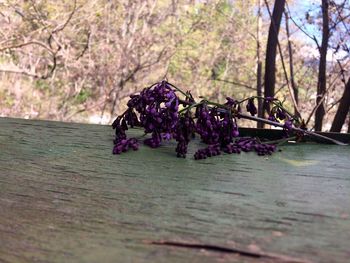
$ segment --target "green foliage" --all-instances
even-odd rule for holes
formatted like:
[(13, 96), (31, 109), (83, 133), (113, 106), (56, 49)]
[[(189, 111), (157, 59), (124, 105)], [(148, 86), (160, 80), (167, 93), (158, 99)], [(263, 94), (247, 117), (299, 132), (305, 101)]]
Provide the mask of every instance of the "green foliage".
[[(77, 0), (77, 7), (73, 14), (74, 1), (46, 1), (15, 1), (16, 12), (11, 8), (1, 7), (0, 23), (4, 26), (3, 30), (4, 40), (1, 45), (16, 45), (29, 41), (34, 41), (38, 44), (3, 50), (0, 55), (0, 68), (9, 69), (19, 73), (0, 73), (0, 95), (6, 94), (8, 102), (5, 107), (2, 99), (1, 109), (18, 108), (13, 102), (20, 104), (23, 111), (27, 112), (38, 111), (41, 118), (65, 119), (77, 112), (84, 112), (86, 106), (86, 115), (106, 113), (115, 114), (112, 109), (115, 96), (117, 96), (116, 110), (121, 112), (118, 101), (164, 77), (197, 96), (201, 95), (216, 100), (224, 100), (226, 95), (239, 99), (248, 96), (255, 95), (257, 56), (257, 0), (180, 1), (162, 0), (111, 1), (97, 0)], [(299, 89), (300, 102), (310, 102), (316, 86), (317, 67), (311, 66), (305, 62), (305, 55), (299, 49), (307, 44), (302, 40), (298, 42), (293, 40), (295, 81)], [(276, 90), (283, 87), (277, 95), (282, 99), (287, 98), (286, 105), (291, 108), (288, 91), (285, 84), (285, 79), (279, 57), (277, 57)], [(270, 19), (263, 4), (263, 11), (260, 32), (261, 59), (263, 62)], [(282, 26), (279, 37), (286, 64), (288, 59), (286, 35)], [(57, 63), (53, 75), (45, 79), (36, 79), (29, 77), (34, 72), (41, 77), (51, 70), (53, 65), (53, 52)], [(6, 92), (12, 88), (16, 92)], [(270, 8), (274, 2), (269, 0)], [(291, 8), (294, 1), (289, 1)], [(71, 14), (71, 19), (65, 24)]]
[(76, 102), (80, 104), (81, 104), (87, 101), (87, 99), (91, 96), (91, 92), (87, 90), (82, 89), (75, 98)]
[(48, 92), (50, 90), (50, 86), (47, 80), (39, 79), (40, 80), (36, 80), (34, 85), (35, 89), (36, 89), (42, 92)]

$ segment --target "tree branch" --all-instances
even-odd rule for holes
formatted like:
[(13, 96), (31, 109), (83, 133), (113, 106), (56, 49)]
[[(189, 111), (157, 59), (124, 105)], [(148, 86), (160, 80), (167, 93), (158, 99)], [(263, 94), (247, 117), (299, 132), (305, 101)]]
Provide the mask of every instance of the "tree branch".
[(252, 90), (256, 91), (254, 90), (256, 89), (251, 86), (247, 84), (233, 81), (221, 79), (219, 78), (215, 78), (214, 81), (219, 81), (227, 83), (238, 86), (244, 87), (248, 89)]
[(0, 47), (0, 52), (4, 51), (8, 49), (15, 49), (30, 45), (38, 45), (42, 47), (48, 51), (52, 54), (55, 54), (55, 50), (54, 52), (50, 47), (47, 46), (42, 42), (34, 40), (32, 40), (30, 41), (18, 44), (15, 44), (3, 47)]
[(316, 35), (312, 35), (312, 36), (307, 32), (299, 25), (298, 24), (293, 18), (290, 11), (288, 4), (289, 3), (286, 3), (287, 11), (288, 9), (289, 16), (291, 20), (298, 29), (302, 31), (305, 35), (315, 42), (318, 49), (319, 51), (321, 48), (315, 36)]

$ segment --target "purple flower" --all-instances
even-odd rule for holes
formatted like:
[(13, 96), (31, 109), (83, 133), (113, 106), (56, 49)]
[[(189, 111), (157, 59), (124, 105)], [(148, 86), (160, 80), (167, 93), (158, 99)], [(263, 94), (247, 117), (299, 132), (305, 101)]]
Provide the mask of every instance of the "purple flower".
[(278, 122), (278, 121), (273, 114), (270, 114), (268, 118), (268, 120), (276, 122)]
[(195, 125), (190, 111), (187, 111), (184, 115), (180, 116), (179, 122), (178, 122), (175, 133), (174, 132), (174, 137), (178, 143), (176, 148), (177, 156), (178, 157), (186, 157), (187, 149), (188, 144), (191, 138), (194, 137)]
[(138, 142), (136, 138), (131, 138), (127, 139), (124, 139), (119, 141), (115, 143), (115, 145), (113, 149), (113, 154), (120, 154), (129, 150), (130, 149), (137, 150), (139, 146)]
[(254, 103), (254, 99), (252, 98), (248, 99), (248, 101), (246, 107), (247, 111), (250, 112), (251, 115), (253, 116), (257, 114), (257, 109)]
[(170, 133), (164, 133), (162, 136), (164, 140), (168, 140), (169, 141), (172, 137)]
[(218, 144), (213, 144), (206, 147), (207, 148), (197, 150), (197, 151), (194, 155), (195, 160), (206, 159), (208, 157), (217, 156), (215, 155), (220, 155), (221, 153), (220, 149), (220, 145)]
[(218, 119), (216, 109), (213, 108), (209, 109), (206, 105), (201, 105), (197, 107), (196, 118), (197, 116), (196, 128), (196, 132), (200, 135), (203, 142), (207, 144), (213, 144), (218, 143), (219, 137), (220, 127), (220, 123)]
[(266, 102), (271, 102), (276, 99), (273, 97), (267, 96), (269, 97), (265, 97)]
[[(238, 127), (235, 116), (237, 111), (241, 112), (240, 104), (232, 98), (227, 97), (225, 105), (212, 107), (204, 103), (196, 104), (189, 91), (185, 100), (179, 100), (176, 94), (177, 88), (165, 81), (161, 82), (144, 89), (139, 94), (131, 95), (127, 104), (128, 108), (125, 112), (114, 121), (112, 125), (116, 134), (114, 142), (113, 153), (118, 154), (128, 151), (130, 149), (137, 150), (139, 146), (137, 139), (133, 138), (127, 138), (126, 131), (130, 127), (138, 126), (143, 127), (146, 134), (151, 134), (151, 137), (144, 140), (144, 144), (150, 147), (155, 148), (159, 147), (164, 140), (169, 140), (173, 138), (177, 141), (176, 152), (178, 157), (186, 157), (188, 145), (190, 141), (194, 136), (195, 132), (199, 134), (202, 141), (208, 145), (206, 148), (200, 149), (193, 155), (196, 160), (218, 155), (223, 151), (230, 154), (235, 153), (254, 151), (259, 155), (271, 154), (275, 150), (275, 146), (262, 143), (257, 139), (253, 138), (242, 138), (236, 139), (239, 135)], [(286, 131), (292, 129), (293, 125), (291, 120), (287, 119), (288, 114), (276, 105), (270, 112), (269, 120), (285, 119), (284, 128)], [(249, 98), (246, 106), (247, 110), (253, 116), (257, 114), (257, 109), (254, 104), (254, 98)], [(191, 106), (186, 110), (178, 112), (180, 103), (185, 107)], [(196, 107), (196, 112), (193, 117), (191, 111), (192, 107)], [(270, 102), (275, 98), (265, 98), (265, 103)]]
[(144, 140), (144, 144), (152, 148), (156, 148), (160, 146), (161, 142), (161, 135), (158, 133), (157, 132), (153, 132), (152, 135), (152, 137)]
[(286, 115), (285, 111), (279, 108), (276, 110), (276, 118), (282, 120), (286, 119), (287, 115)]
[(185, 158), (186, 157), (188, 144), (187, 142), (183, 140), (184, 141), (179, 141), (178, 143), (175, 151), (177, 152), (177, 157), (181, 157)]
[(133, 109), (134, 108), (129, 108), (125, 113), (124, 118), (126, 122), (126, 124), (130, 126), (132, 129), (135, 126), (139, 126), (140, 124), (140, 123), (136, 114)]
[(122, 119), (123, 118), (119, 117), (113, 122), (112, 126), (115, 131), (116, 136), (114, 142), (115, 144), (120, 141), (124, 139), (126, 139), (125, 126), (125, 125), (120, 124), (122, 123)]
[[(145, 128), (145, 133), (152, 133), (152, 138), (146, 139), (145, 144), (153, 148), (160, 146), (162, 140), (164, 139), (169, 140), (177, 124), (179, 118), (178, 113), (179, 101), (175, 92), (165, 80), (141, 91), (139, 95), (132, 95), (127, 105), (130, 107), (130, 111), (127, 115), (127, 121), (129, 125), (140, 125)], [(138, 112), (140, 116), (138, 121), (134, 114), (132, 109), (134, 109)]]
[(226, 101), (225, 105), (231, 107), (235, 105), (236, 105), (236, 101), (232, 98), (228, 97), (226, 97), (227, 103)]
[(224, 152), (231, 154), (232, 153), (241, 153), (241, 151), (247, 152), (254, 151), (259, 155), (270, 155), (276, 150), (276, 146), (271, 144), (266, 144), (262, 143), (256, 139), (254, 138), (247, 137), (238, 139), (233, 143), (228, 144), (224, 148)]
[(284, 130), (288, 131), (286, 132), (292, 131), (293, 126), (292, 121), (291, 121), (288, 119), (287, 119), (284, 124), (283, 126)]

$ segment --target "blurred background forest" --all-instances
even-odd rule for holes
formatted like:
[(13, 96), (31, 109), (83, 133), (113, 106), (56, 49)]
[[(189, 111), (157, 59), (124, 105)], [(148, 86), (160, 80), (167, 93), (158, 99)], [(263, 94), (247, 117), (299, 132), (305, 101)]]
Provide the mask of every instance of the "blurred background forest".
[[(302, 116), (312, 129), (328, 131), (349, 131), (350, 75), (350, 0), (287, 0), (132, 0), (7, 0), (0, 1), (0, 116), (82, 122), (109, 123), (123, 110), (129, 95), (165, 78), (170, 82), (185, 90), (190, 90), (195, 97), (203, 96), (223, 103), (228, 95), (238, 99), (253, 95), (274, 96), (285, 101), (287, 108)], [(259, 115), (263, 114), (261, 104)]]

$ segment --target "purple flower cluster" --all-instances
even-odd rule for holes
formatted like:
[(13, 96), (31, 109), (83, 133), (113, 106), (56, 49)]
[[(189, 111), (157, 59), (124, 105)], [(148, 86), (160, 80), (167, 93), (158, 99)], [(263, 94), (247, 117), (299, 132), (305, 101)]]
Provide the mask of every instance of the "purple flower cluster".
[(221, 154), (220, 147), (221, 146), (217, 143), (218, 144), (212, 144), (207, 147), (203, 149), (199, 149), (194, 155), (195, 160), (205, 159), (208, 157), (216, 156)]
[(187, 153), (187, 149), (189, 142), (194, 135), (195, 129), (195, 125), (190, 111), (187, 111), (184, 115), (180, 116), (177, 127), (176, 128), (176, 132), (174, 133), (174, 137), (178, 143), (176, 148), (177, 156), (177, 157), (181, 157), (185, 158)]
[(284, 121), (283, 128), (286, 136), (293, 128), (293, 121), (295, 117), (294, 116), (290, 116), (286, 110), (278, 106), (274, 106), (271, 110), (268, 119), (269, 120), (280, 123), (282, 121)]
[(129, 108), (125, 113), (124, 117), (125, 123), (131, 127), (132, 129), (135, 126), (139, 126), (140, 124), (137, 116), (133, 109), (134, 108)]
[(115, 144), (121, 140), (126, 139), (126, 134), (125, 132), (128, 128), (125, 119), (119, 116), (113, 123), (112, 126), (114, 130), (115, 128), (116, 137), (114, 141), (114, 145)]
[(130, 149), (137, 150), (139, 146), (138, 142), (136, 138), (130, 138), (128, 139), (125, 132), (128, 128), (127, 125), (127, 121), (125, 117), (126, 115), (122, 116), (124, 117), (119, 117), (113, 122), (112, 126), (116, 131), (116, 137), (114, 141), (113, 155), (114, 154), (119, 154), (123, 152), (125, 152)]
[(235, 141), (235, 142), (228, 145), (226, 147), (224, 150), (225, 152), (230, 154), (233, 153), (241, 153), (241, 151), (247, 152), (254, 151), (259, 155), (270, 155), (276, 150), (276, 146), (272, 144), (265, 144), (260, 142), (255, 138), (240, 138)]
[[(224, 147), (233, 141), (234, 138), (239, 136), (238, 125), (237, 127), (236, 119), (232, 116), (232, 112), (230, 111), (223, 111), (225, 112), (220, 112), (220, 119), (221, 117), (220, 124), (220, 143), (221, 147)], [(225, 105), (229, 107), (230, 110), (234, 105), (235, 107), (235, 101), (232, 99), (228, 97)]]
[(115, 145), (113, 149), (113, 154), (119, 154), (123, 152), (125, 152), (130, 149), (137, 150), (139, 146), (138, 142), (136, 138), (130, 138), (128, 139), (124, 139), (119, 141), (115, 143)]
[(254, 138), (239, 138), (235, 142), (228, 144), (224, 147), (222, 147), (218, 144), (213, 144), (203, 149), (198, 150), (194, 155), (195, 160), (204, 159), (208, 157), (219, 155), (221, 154), (221, 149), (226, 153), (231, 154), (233, 153), (240, 154), (242, 151), (245, 152), (255, 151), (259, 156), (267, 155), (271, 155), (276, 150), (276, 146), (272, 144), (265, 144), (260, 142)]
[(283, 128), (285, 131), (285, 132), (289, 133), (288, 132), (292, 131), (293, 125), (292, 121), (291, 120), (287, 118), (284, 123)]
[(208, 105), (202, 104), (197, 107), (195, 117), (197, 118), (196, 127), (196, 131), (200, 136), (202, 141), (207, 144), (213, 144), (218, 143), (219, 139), (220, 126), (220, 122), (216, 115), (217, 115), (216, 109), (213, 108), (209, 109)]
[[(142, 90), (139, 94), (131, 95), (127, 104), (128, 108), (121, 116), (117, 117), (112, 126), (115, 130), (115, 135), (113, 154), (119, 154), (127, 151), (130, 149), (137, 150), (139, 146), (137, 138), (127, 138), (126, 132), (129, 127), (143, 127), (145, 134), (150, 134), (150, 136), (144, 140), (144, 144), (152, 148), (156, 148), (160, 146), (163, 141), (167, 141), (174, 138), (177, 142), (176, 151), (178, 157), (186, 157), (189, 142), (195, 135), (195, 133), (199, 134), (202, 142), (208, 145), (206, 148), (200, 149), (193, 155), (196, 160), (218, 155), (222, 152), (230, 153), (237, 153), (255, 151), (259, 155), (263, 155), (270, 154), (275, 151), (275, 146), (262, 143), (258, 140), (254, 138), (242, 138), (236, 139), (239, 135), (236, 119), (241, 111), (241, 103), (229, 97), (226, 98), (226, 103), (222, 104), (217, 104), (204, 100), (199, 103), (195, 102), (191, 94), (183, 92), (166, 81), (163, 81)], [(271, 111), (269, 119), (275, 121), (280, 120), (284, 120), (284, 129), (287, 131), (292, 129), (292, 119), (280, 108), (276, 106)], [(257, 114), (257, 109), (254, 104), (254, 98), (249, 98), (246, 105), (247, 111), (253, 116)], [(179, 91), (186, 97), (185, 100), (180, 100), (175, 91)], [(264, 99), (269, 103), (276, 99)], [(195, 108), (195, 114), (191, 113), (193, 108)], [(180, 104), (184, 107), (179, 111)]]
[[(177, 96), (171, 86), (165, 80), (141, 91), (141, 93), (137, 95), (131, 95), (127, 104), (128, 108), (126, 112), (122, 116), (117, 118), (112, 125), (116, 132), (115, 148), (119, 148), (112, 153), (118, 154), (124, 152), (118, 149), (134, 148), (134, 143), (120, 142), (126, 139), (125, 131), (128, 129), (128, 124), (130, 127), (139, 126), (144, 128), (146, 133), (151, 133), (151, 138), (145, 139), (143, 143), (153, 148), (159, 147), (163, 139), (168, 140), (172, 139), (172, 134), (178, 123), (178, 113), (179, 101)], [(139, 119), (135, 112), (135, 111), (139, 114)]]
[(290, 114), (282, 107), (275, 105), (271, 110), (269, 114), (268, 120), (273, 121), (279, 123), (281, 123), (281, 121), (284, 121), (283, 126), (284, 136), (287, 137), (289, 133), (293, 130), (293, 122), (295, 119), (296, 121), (295, 116), (290, 116)]
[[(220, 111), (217, 107), (211, 108), (204, 104), (197, 107), (196, 114), (197, 119), (196, 126), (196, 131), (200, 136), (203, 142), (207, 144), (211, 145), (219, 143), (220, 146), (223, 147), (233, 141), (233, 138), (239, 136), (238, 127), (235, 119), (231, 114), (230, 110)], [(227, 98), (227, 102), (226, 105), (233, 105), (234, 103), (231, 98)]]
[(176, 126), (178, 121), (178, 113), (179, 101), (175, 92), (165, 80), (155, 85), (145, 89), (138, 95), (133, 95), (128, 103), (128, 106), (134, 108), (140, 115), (140, 125), (145, 128), (145, 133), (152, 133), (152, 137), (145, 140), (145, 144), (153, 148), (159, 147), (163, 139), (171, 140), (172, 133)]
[(249, 98), (246, 106), (246, 110), (249, 112), (250, 112), (251, 115), (254, 116), (257, 114), (257, 109), (254, 103), (254, 99), (253, 98)]
[(287, 117), (286, 113), (282, 109), (278, 108), (276, 112), (276, 118), (282, 120), (286, 119)]
[(272, 108), (269, 115), (268, 119), (272, 121), (279, 122), (281, 121), (279, 120), (285, 120), (287, 117), (287, 113), (282, 109), (276, 106)]

